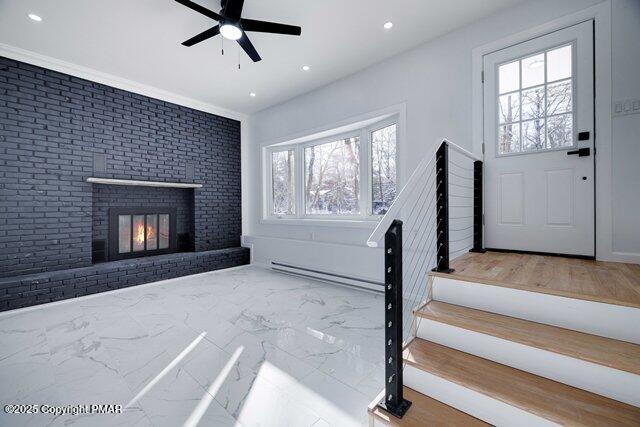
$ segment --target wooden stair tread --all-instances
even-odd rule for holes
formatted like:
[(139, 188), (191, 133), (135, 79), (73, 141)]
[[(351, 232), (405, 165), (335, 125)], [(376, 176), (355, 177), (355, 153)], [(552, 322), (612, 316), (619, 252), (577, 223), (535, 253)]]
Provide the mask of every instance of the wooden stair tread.
[(596, 261), (554, 256), (498, 252), (490, 251), (483, 253), (467, 253), (453, 260), (449, 266), (455, 270), (452, 274), (431, 272), (430, 275), (451, 279), (522, 290), (616, 305), (640, 308), (640, 265), (634, 264)]
[(404, 427), (423, 426), (427, 425), (432, 426), (488, 426), (490, 425), (463, 412), (407, 387), (404, 387), (404, 395), (406, 399), (412, 402), (412, 405), (403, 418), (399, 419), (376, 406), (383, 396), (383, 392), (369, 407), (369, 412), (377, 418), (379, 423), (394, 427)]
[(416, 312), (417, 316), (473, 331), (534, 347), (597, 364), (640, 375), (640, 345), (584, 333), (516, 318), (465, 307), (437, 301), (431, 301)]
[(422, 339), (416, 338), (404, 350), (404, 360), (409, 364), (419, 369), (506, 403), (554, 422), (565, 425), (621, 425), (636, 426), (640, 425), (640, 409), (632, 406), (569, 386), (497, 363)]

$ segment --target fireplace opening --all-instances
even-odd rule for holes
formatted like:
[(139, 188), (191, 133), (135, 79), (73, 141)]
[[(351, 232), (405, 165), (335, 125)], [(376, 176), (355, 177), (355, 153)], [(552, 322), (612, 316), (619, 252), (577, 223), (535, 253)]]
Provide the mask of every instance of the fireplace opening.
[(167, 208), (140, 207), (136, 208), (109, 208), (109, 260), (116, 260), (176, 252), (178, 246), (176, 230), (176, 208)]

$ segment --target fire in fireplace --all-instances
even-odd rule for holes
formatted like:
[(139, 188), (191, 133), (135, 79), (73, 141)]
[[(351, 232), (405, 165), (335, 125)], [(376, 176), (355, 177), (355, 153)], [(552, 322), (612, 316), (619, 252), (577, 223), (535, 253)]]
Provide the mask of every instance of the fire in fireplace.
[(177, 247), (176, 230), (176, 208), (160, 208), (141, 207), (137, 208), (110, 208), (109, 213), (109, 260), (130, 258), (175, 252)]

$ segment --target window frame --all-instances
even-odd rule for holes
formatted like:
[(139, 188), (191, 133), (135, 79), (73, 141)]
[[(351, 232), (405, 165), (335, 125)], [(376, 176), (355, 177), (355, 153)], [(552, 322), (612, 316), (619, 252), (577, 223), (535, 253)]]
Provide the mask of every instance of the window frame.
[[(341, 222), (350, 223), (379, 221), (383, 215), (372, 215), (373, 196), (371, 187), (372, 179), (372, 161), (371, 148), (372, 140), (371, 136), (373, 132), (392, 125), (396, 125), (396, 151), (395, 155), (396, 167), (396, 188), (400, 189), (399, 176), (400, 141), (401, 137), (400, 127), (401, 117), (397, 113), (366, 126), (349, 131), (332, 134), (324, 137), (296, 143), (271, 145), (264, 148), (264, 156), (263, 195), (266, 199), (264, 205), (263, 220), (274, 221), (300, 220), (304, 221)], [(320, 145), (354, 137), (359, 137), (359, 202), (360, 212), (356, 214), (306, 214), (306, 180), (305, 149), (312, 146)], [(295, 214), (274, 214), (273, 210), (272, 153), (294, 150), (295, 186)]]
[[(572, 40), (568, 42), (564, 42), (509, 59), (496, 64), (494, 69), (495, 91), (493, 95), (495, 108), (494, 126), (495, 132), (495, 139), (493, 143), (495, 147), (495, 157), (507, 157), (524, 155), (539, 154), (558, 151), (568, 151), (577, 147), (577, 80), (578, 78), (576, 66), (577, 63), (576, 40)], [(519, 120), (512, 123), (517, 123), (520, 127), (520, 147), (522, 147), (522, 123), (526, 121), (531, 121), (535, 119), (526, 120), (522, 120), (522, 91), (543, 87), (545, 96), (545, 114), (543, 117), (545, 121), (545, 145), (547, 142), (548, 135), (547, 118), (568, 114), (572, 114), (572, 144), (566, 146), (533, 150), (522, 150), (514, 152), (501, 153), (499, 145), (499, 129), (508, 123), (500, 124), (500, 97), (506, 95), (514, 93), (518, 93), (520, 97)], [(572, 68), (570, 77), (547, 82), (547, 56), (548, 52), (567, 46), (571, 46), (571, 61)], [(571, 79), (572, 100), (572, 104), (570, 112), (547, 115), (548, 99), (548, 86)], [(522, 60), (539, 54), (544, 54), (545, 65), (544, 66), (544, 83), (536, 85), (525, 88), (522, 87)], [(518, 70), (519, 76), (519, 85), (518, 89), (500, 94), (499, 81), (499, 70), (501, 66), (515, 61), (519, 62)]]

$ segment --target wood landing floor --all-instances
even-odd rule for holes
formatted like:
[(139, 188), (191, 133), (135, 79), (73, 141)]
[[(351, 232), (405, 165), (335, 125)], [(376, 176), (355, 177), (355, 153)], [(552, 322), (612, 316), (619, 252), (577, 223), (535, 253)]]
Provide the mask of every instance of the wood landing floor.
[(589, 260), (561, 257), (487, 251), (486, 253), (468, 253), (451, 262), (451, 268), (455, 269), (453, 274), (433, 273), (444, 277), (471, 280), (492, 285), (501, 286), (620, 305), (640, 308), (640, 265)]

